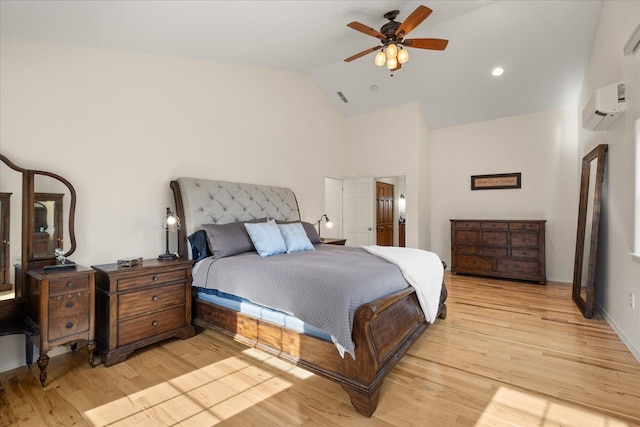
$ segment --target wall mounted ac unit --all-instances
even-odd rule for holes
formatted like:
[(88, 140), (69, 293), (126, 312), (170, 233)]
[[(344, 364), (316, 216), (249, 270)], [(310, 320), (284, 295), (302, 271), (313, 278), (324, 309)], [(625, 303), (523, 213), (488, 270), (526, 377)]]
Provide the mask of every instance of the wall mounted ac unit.
[(595, 131), (600, 131), (608, 128), (626, 111), (625, 90), (625, 83), (621, 82), (602, 87), (596, 90), (583, 111), (582, 118), (582, 124), (585, 129)]

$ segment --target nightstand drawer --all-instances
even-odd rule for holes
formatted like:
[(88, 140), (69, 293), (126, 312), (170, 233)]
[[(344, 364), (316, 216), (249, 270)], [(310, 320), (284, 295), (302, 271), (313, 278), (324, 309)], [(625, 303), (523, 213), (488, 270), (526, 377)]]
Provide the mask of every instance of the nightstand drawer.
[(132, 343), (168, 331), (185, 326), (185, 305), (169, 309), (130, 319), (119, 322), (118, 345), (120, 346)]
[(186, 278), (186, 269), (180, 269), (172, 271), (157, 273), (139, 275), (132, 277), (118, 279), (118, 283), (117, 285), (118, 291), (124, 291), (137, 289), (152, 285), (158, 285), (178, 281), (184, 281)]
[(77, 276), (72, 277), (60, 278), (54, 278), (50, 279), (49, 284), (49, 294), (51, 295), (67, 293), (77, 291), (84, 291), (88, 290), (89, 283), (89, 279), (87, 275)]
[(131, 293), (124, 294), (119, 297), (119, 319), (125, 319), (134, 316), (150, 312), (184, 304), (186, 299), (184, 282), (171, 285), (166, 285)]
[(53, 318), (62, 317), (72, 315), (79, 313), (86, 313), (89, 309), (89, 295), (88, 291), (71, 293), (62, 295), (53, 296), (49, 298), (48, 314), (50, 319)]

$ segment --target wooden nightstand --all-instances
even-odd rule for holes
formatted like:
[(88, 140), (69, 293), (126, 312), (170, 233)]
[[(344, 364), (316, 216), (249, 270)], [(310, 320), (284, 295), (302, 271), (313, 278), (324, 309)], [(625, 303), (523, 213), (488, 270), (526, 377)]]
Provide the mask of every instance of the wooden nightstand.
[(194, 262), (182, 259), (161, 261), (153, 259), (143, 260), (141, 265), (130, 267), (119, 267), (115, 264), (98, 265), (93, 267), (96, 271), (96, 338), (104, 365), (108, 366), (122, 362), (136, 349), (172, 337), (187, 338), (194, 335), (195, 330), (191, 322), (192, 315), (191, 304), (191, 269)]
[(94, 367), (94, 351), (96, 347), (94, 340), (94, 307), (95, 303), (94, 270), (85, 267), (77, 266), (72, 269), (46, 271), (42, 268), (27, 271), (29, 295), (28, 303), (29, 319), (40, 332), (40, 356), (37, 362), (40, 369), (40, 382), (43, 387), (47, 379), (48, 350), (67, 343), (73, 343), (72, 348), (74, 354), (78, 340), (87, 340), (87, 348), (89, 355), (89, 366)]
[(346, 239), (334, 238), (321, 238), (321, 242), (325, 244), (340, 245), (345, 245), (346, 243)]

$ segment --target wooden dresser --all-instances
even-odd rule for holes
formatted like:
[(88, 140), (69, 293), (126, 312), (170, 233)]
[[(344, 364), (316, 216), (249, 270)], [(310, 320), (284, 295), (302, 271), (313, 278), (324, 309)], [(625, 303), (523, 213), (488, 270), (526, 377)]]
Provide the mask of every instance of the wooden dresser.
[(191, 304), (191, 271), (193, 263), (183, 259), (159, 261), (152, 258), (134, 267), (124, 267), (111, 264), (92, 266), (96, 271), (96, 339), (104, 365), (109, 366), (123, 361), (136, 349), (172, 337), (187, 338), (194, 335), (195, 330), (191, 322), (192, 317)]
[(533, 281), (546, 284), (545, 257), (545, 220), (485, 220), (451, 219), (451, 251), (452, 261), (451, 270), (453, 274), (461, 273)]
[(87, 340), (88, 359), (90, 367), (94, 367), (94, 352), (95, 348), (94, 335), (94, 270), (79, 265), (70, 269), (48, 270), (41, 268), (29, 270), (27, 274), (28, 286), (28, 318), (39, 332), (40, 336), (39, 344), (40, 356), (37, 362), (40, 369), (40, 383), (44, 387), (47, 379), (48, 351), (53, 348), (65, 344), (72, 343), (72, 350), (75, 354), (78, 340)]

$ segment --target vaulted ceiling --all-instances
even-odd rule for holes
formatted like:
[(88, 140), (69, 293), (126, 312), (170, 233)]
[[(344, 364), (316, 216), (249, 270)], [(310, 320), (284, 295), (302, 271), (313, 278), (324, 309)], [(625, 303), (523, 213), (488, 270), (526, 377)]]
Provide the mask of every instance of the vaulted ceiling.
[[(342, 112), (349, 116), (413, 102), (420, 103), (430, 127), (438, 128), (501, 117), (575, 105), (587, 63), (601, 2), (593, 0), (541, 1), (528, 0), (422, 1), (347, 1), (317, 0), (279, 1), (273, 0), (235, 1), (132, 1), (61, 1), (1, 0), (0, 5), (0, 36), (5, 37), (106, 48), (298, 71), (308, 73)], [(397, 21), (401, 22), (422, 3), (433, 10), (431, 16), (409, 34), (409, 38), (449, 38), (449, 44), (445, 51), (410, 49), (410, 61), (392, 75), (387, 69), (373, 65), (374, 52), (347, 64), (343, 59), (376, 45), (377, 40), (347, 27), (348, 22), (357, 21), (378, 30), (387, 21), (382, 15), (391, 10), (400, 10)], [(492, 77), (491, 72), (498, 65), (506, 70), (501, 77)], [(340, 91), (349, 102), (344, 102), (336, 93)]]

